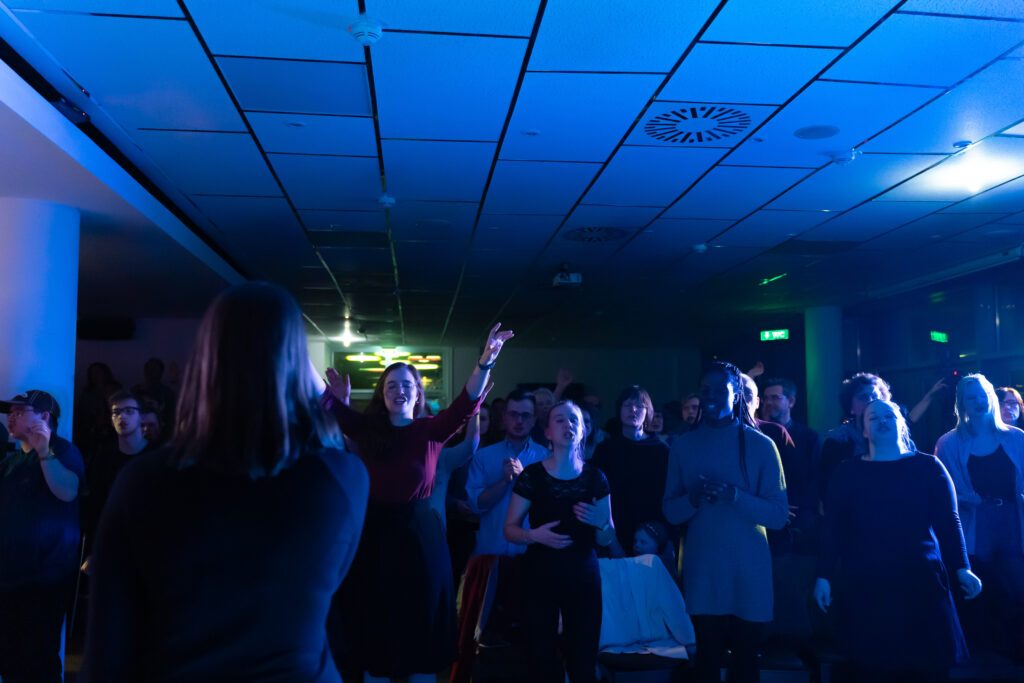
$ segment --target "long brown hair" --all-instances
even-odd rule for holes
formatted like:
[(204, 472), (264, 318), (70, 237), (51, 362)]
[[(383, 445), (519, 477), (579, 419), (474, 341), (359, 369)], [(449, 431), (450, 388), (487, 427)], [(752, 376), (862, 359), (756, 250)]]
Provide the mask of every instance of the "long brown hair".
[(394, 456), (396, 435), (389, 419), (384, 396), (385, 386), (391, 372), (404, 368), (410, 372), (414, 380), (417, 393), (413, 418), (421, 417), (425, 411), (425, 399), (422, 378), (419, 372), (413, 365), (402, 362), (395, 362), (386, 367), (380, 377), (364, 412), (380, 421), (376, 428), (367, 431), (359, 441), (359, 452), (362, 457), (384, 462)]
[(184, 373), (171, 447), (172, 459), (181, 467), (196, 465), (257, 478), (276, 474), (296, 460), (306, 446), (341, 447), (341, 436), (336, 424), (324, 411), (317, 397), (307, 351), (307, 342), (300, 311), (294, 299), (283, 288), (267, 283), (248, 283), (228, 289), (215, 298), (202, 319), (194, 347)]

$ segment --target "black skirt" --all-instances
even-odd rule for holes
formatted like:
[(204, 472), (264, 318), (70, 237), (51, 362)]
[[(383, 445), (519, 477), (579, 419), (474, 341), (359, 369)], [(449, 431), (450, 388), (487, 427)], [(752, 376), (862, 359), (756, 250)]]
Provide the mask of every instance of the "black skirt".
[(455, 600), (450, 559), (443, 527), (437, 514), (431, 510), (427, 499), (401, 504), (392, 504), (370, 501), (359, 547), (349, 574), (334, 598), (328, 623), (332, 651), (339, 669), (346, 671), (365, 671), (375, 676), (397, 678), (416, 673), (436, 673), (446, 668), (455, 658), (456, 630)]

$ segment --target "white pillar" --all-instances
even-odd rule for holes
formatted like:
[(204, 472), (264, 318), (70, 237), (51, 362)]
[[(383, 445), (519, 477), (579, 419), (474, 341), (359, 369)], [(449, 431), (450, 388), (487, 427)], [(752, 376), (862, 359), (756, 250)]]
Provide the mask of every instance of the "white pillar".
[(842, 377), (842, 311), (838, 306), (822, 306), (805, 309), (805, 354), (807, 385), (806, 403), (809, 426), (821, 433), (837, 425), (841, 417), (838, 402), (838, 392)]
[(77, 209), (43, 201), (0, 197), (0, 397), (4, 400), (30, 389), (41, 389), (53, 395), (62, 409), (57, 432), (69, 440), (71, 436), (77, 313), (80, 217)]

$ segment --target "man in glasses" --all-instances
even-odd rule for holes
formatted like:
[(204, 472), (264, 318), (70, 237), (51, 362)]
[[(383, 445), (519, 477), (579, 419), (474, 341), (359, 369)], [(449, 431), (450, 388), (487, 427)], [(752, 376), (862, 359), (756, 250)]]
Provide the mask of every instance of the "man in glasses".
[(80, 534), (78, 493), (84, 474), (84, 465), (78, 448), (56, 434), (60, 412), (58, 402), (46, 391), (32, 390), (0, 403), (0, 412), (7, 413), (9, 434), (20, 443), (16, 450), (0, 454), (0, 679), (13, 682), (23, 681), (58, 682), (62, 679), (61, 632), (76, 572)]

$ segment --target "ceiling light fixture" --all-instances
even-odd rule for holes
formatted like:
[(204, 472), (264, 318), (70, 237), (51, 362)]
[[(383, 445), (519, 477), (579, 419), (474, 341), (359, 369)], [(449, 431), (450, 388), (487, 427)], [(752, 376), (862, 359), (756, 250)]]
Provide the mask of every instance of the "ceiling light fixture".
[(759, 282), (759, 286), (764, 286), (766, 285), (784, 278), (788, 276), (788, 273), (783, 273), (773, 276), (764, 278)]
[(934, 187), (942, 189), (967, 190), (973, 195), (993, 186), (1009, 180), (1020, 174), (1020, 162), (1014, 163), (1007, 159), (1001, 159), (984, 154), (977, 146), (971, 145), (928, 173)]
[(356, 338), (353, 334), (351, 328), (351, 323), (347, 318), (344, 322), (343, 333), (336, 339), (342, 343), (345, 348), (349, 347)]

